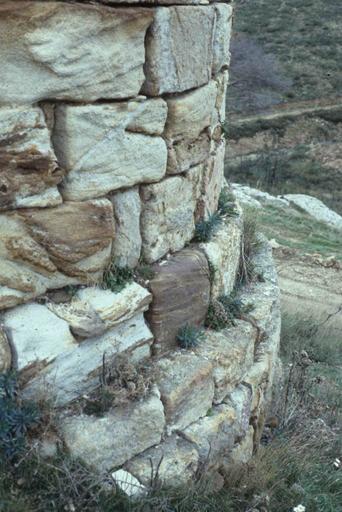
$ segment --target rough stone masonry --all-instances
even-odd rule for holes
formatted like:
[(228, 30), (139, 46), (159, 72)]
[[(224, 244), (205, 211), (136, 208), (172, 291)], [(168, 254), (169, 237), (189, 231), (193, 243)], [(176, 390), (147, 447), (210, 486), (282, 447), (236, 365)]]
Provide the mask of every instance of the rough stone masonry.
[[(254, 303), (253, 322), (238, 320), (235, 326), (216, 333), (207, 328), (205, 341), (191, 352), (177, 348), (176, 332), (186, 324), (203, 325), (211, 299), (233, 292), (241, 254), (242, 214), (226, 218), (210, 241), (199, 244), (193, 242), (196, 224), (216, 212), (223, 182), (225, 99), (228, 77), (232, 8), (229, 3), (200, 0), (31, 1), (5, 0), (0, 5), (0, 370), (17, 369), (25, 396), (52, 400), (58, 411), (60, 435), (71, 452), (102, 472), (125, 469), (145, 485), (150, 482), (151, 462), (159, 469), (159, 475), (169, 486), (192, 480), (201, 464), (216, 471), (224, 460), (249, 460), (258, 434), (252, 416), (260, 426), (270, 392), (279, 342), (279, 304), (278, 289), (269, 248), (264, 244), (255, 261), (264, 279), (240, 291), (242, 301)], [(110, 408), (100, 417), (80, 411), (74, 404), (99, 387), (104, 357), (113, 362), (122, 354), (135, 364), (147, 360), (154, 373), (154, 384), (147, 397)], [(118, 268), (135, 268), (143, 262), (153, 268), (153, 277), (143, 282), (130, 281), (120, 292), (102, 286), (104, 273), (113, 262)], [(263, 328), (262, 344), (257, 336)]]

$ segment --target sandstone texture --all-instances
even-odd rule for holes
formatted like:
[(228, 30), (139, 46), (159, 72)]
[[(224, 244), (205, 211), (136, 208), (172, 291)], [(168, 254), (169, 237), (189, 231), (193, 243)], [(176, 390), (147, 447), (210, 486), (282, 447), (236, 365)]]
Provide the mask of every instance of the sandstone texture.
[(91, 102), (101, 98), (116, 99), (133, 97), (138, 94), (144, 79), (143, 67), (145, 58), (144, 41), (147, 29), (153, 20), (153, 11), (149, 9), (108, 9), (102, 6), (62, 2), (23, 1), (19, 3), (10, 1), (1, 2), (0, 13), (0, 62), (2, 73), (0, 89), (0, 104), (16, 104), (33, 103), (45, 99), (53, 99)]
[(69, 284), (88, 283), (100, 279), (103, 271), (109, 263), (114, 232), (113, 211), (111, 201), (104, 199), (64, 203), (54, 208), (19, 209), (15, 212), (0, 214), (0, 308), (9, 307), (25, 302), (42, 294), (49, 289), (60, 288)]
[(140, 482), (147, 486), (151, 486), (151, 481), (156, 474), (157, 468), (159, 467), (158, 477), (161, 483), (169, 486), (178, 487), (191, 481), (198, 468), (199, 460), (199, 456), (197, 450), (188, 442), (176, 435), (170, 437), (163, 443), (156, 447), (150, 449), (137, 457), (132, 459), (126, 466), (129, 472), (136, 476)]
[(191, 321), (192, 325), (201, 326), (204, 322), (209, 304), (210, 293), (209, 270), (207, 260), (201, 252), (195, 249), (184, 249), (160, 264), (153, 265), (154, 276), (149, 285), (153, 298), (147, 317), (155, 338), (155, 350), (160, 353), (176, 346), (176, 337), (179, 329)]
[[(174, 6), (167, 8), (161, 7), (156, 9), (153, 24), (148, 31), (146, 43), (147, 60), (145, 69), (147, 78), (142, 91), (150, 95), (157, 96), (166, 93), (173, 93), (180, 92), (207, 84), (210, 78), (213, 59), (213, 39), (215, 23), (215, 11), (213, 7), (199, 7)], [(195, 63), (196, 61), (196, 66), (189, 65), (189, 54)], [(196, 36), (201, 33), (201, 37)]]
[(121, 103), (79, 106), (57, 106), (55, 113), (55, 123), (53, 135), (54, 147), (59, 161), (67, 173), (62, 190), (63, 198), (71, 200), (85, 199), (102, 196), (111, 191), (145, 182), (153, 182), (161, 180), (166, 172), (167, 151), (165, 143), (162, 138), (156, 136), (162, 131), (166, 118), (166, 107), (162, 100), (150, 101), (133, 101)]
[(182, 429), (206, 414), (212, 405), (214, 394), (213, 366), (210, 360), (194, 356), (185, 352), (177, 352), (173, 356), (162, 358), (159, 362), (157, 368), (158, 376), (156, 382), (161, 395), (161, 399), (164, 405), (166, 418), (170, 430)]
[(114, 211), (115, 227), (116, 237), (113, 246), (112, 255), (115, 262), (119, 267), (128, 267), (133, 268), (138, 265), (141, 252), (142, 241), (140, 229), (141, 202), (138, 188), (133, 188), (126, 191), (114, 194), (111, 198)]
[[(195, 228), (194, 217), (194, 208), (191, 183), (184, 178), (179, 176), (166, 179), (156, 184), (146, 185), (141, 188), (142, 206), (141, 222), (142, 238), (142, 257), (149, 263), (153, 263), (170, 251), (174, 252), (183, 248), (186, 243), (190, 241), (193, 236)], [(181, 203), (179, 200), (180, 196), (182, 199)]]
[(208, 260), (215, 269), (212, 287), (212, 296), (215, 298), (221, 295), (230, 295), (234, 287), (235, 282), (239, 266), (241, 247), (242, 223), (240, 216), (227, 218), (208, 242), (199, 244), (201, 248), (207, 256)]
[(159, 399), (153, 396), (143, 402), (136, 402), (123, 407), (113, 409), (100, 418), (85, 415), (65, 417), (61, 421), (61, 428), (68, 448), (73, 456), (81, 458), (100, 471), (108, 471), (121, 465), (135, 455), (160, 442), (164, 424), (163, 406)]
[(5, 372), (9, 370), (11, 366), (12, 362), (12, 356), (11, 349), (8, 338), (4, 329), (0, 327), (0, 372)]
[(39, 207), (54, 206), (61, 203), (62, 199), (57, 187), (63, 177), (63, 172), (58, 166), (56, 157), (52, 148), (48, 131), (42, 110), (38, 108), (0, 108), (0, 211), (23, 207)]

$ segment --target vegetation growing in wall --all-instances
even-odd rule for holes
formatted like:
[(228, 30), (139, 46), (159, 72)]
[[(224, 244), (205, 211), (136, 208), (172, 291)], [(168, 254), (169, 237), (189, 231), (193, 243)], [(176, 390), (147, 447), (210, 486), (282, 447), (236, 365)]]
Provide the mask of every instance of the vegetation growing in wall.
[(193, 325), (187, 324), (182, 327), (179, 330), (176, 337), (177, 342), (180, 347), (186, 349), (190, 349), (196, 347), (204, 338), (204, 334), (203, 330)]
[(222, 295), (216, 299), (212, 299), (209, 306), (205, 324), (209, 328), (218, 331), (230, 326), (235, 325), (235, 319), (239, 319), (243, 315), (248, 313), (252, 310), (252, 305), (243, 305), (240, 299), (237, 296), (235, 291), (230, 295)]
[(258, 225), (255, 211), (246, 209), (244, 213), (243, 222), (243, 227), (240, 262), (236, 286), (239, 287), (249, 282), (258, 277), (255, 272), (253, 261), (253, 257), (259, 248), (260, 248), (261, 242), (258, 236)]
[(213, 213), (215, 214), (210, 215), (207, 220), (202, 220), (196, 224), (195, 229), (194, 242), (208, 242), (220, 225), (222, 221), (222, 217), (217, 213)]
[(114, 292), (119, 292), (124, 288), (126, 284), (132, 282), (134, 277), (134, 273), (132, 269), (128, 267), (120, 267), (113, 261), (108, 268), (104, 273), (103, 280), (103, 286), (107, 289), (109, 289)]

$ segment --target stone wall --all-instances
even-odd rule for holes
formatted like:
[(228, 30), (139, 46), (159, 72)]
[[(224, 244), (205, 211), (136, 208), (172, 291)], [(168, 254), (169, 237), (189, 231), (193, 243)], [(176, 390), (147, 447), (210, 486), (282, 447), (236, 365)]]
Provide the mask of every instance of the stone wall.
[[(185, 324), (203, 326), (210, 302), (233, 291), (239, 266), (242, 235), (242, 212), (236, 203), (233, 216), (224, 216), (210, 241), (194, 243), (195, 225), (216, 213), (223, 183), (225, 99), (228, 77), (232, 8), (230, 4), (190, 0), (68, 2), (7, 0), (0, 4), (0, 305), (1, 311), (0, 370), (17, 369), (25, 397), (47, 399), (56, 406), (60, 434), (71, 453), (84, 459), (101, 472), (124, 468), (146, 485), (151, 480), (151, 460), (159, 469), (160, 477), (172, 485), (193, 478), (202, 464), (217, 469), (224, 458), (247, 459), (255, 446), (270, 388), (279, 339), (278, 291), (270, 254), (265, 243), (254, 261), (264, 278), (239, 291), (241, 301), (255, 304), (251, 316), (220, 332), (206, 329), (205, 338), (194, 350), (179, 350), (175, 336)], [(119, 355), (134, 365), (147, 364), (154, 381), (145, 397), (111, 407), (100, 416), (85, 413), (81, 405), (100, 386), (105, 364), (114, 365)], [(119, 273), (129, 275), (128, 282), (119, 288), (110, 285)]]

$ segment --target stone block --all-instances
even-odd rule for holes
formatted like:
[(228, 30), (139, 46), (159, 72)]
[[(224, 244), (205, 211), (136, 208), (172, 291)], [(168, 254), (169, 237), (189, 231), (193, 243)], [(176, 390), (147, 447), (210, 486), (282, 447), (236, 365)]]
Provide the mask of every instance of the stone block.
[(100, 472), (107, 472), (121, 465), (136, 455), (161, 441), (164, 425), (164, 416), (162, 403), (157, 397), (153, 396), (141, 402), (132, 402), (124, 406), (112, 409), (102, 417), (88, 416), (84, 415), (65, 417), (61, 419), (60, 425), (66, 446), (73, 457), (79, 458)]
[(63, 183), (62, 192), (63, 197), (70, 200), (77, 200), (103, 196), (111, 191), (145, 182), (149, 183), (161, 180), (166, 173), (167, 149), (164, 140), (156, 135), (163, 129), (166, 118), (166, 106), (162, 100), (155, 101), (133, 100), (129, 102), (81, 106), (69, 105), (62, 105), (56, 108), (53, 141), (58, 160), (68, 173)]
[(253, 394), (251, 386), (245, 383), (241, 383), (225, 398), (225, 402), (229, 405), (234, 409), (236, 416), (237, 428), (238, 434), (241, 439), (246, 435), (249, 429), (249, 422), (251, 414)]
[(0, 104), (22, 104), (33, 103), (46, 99), (52, 99), (90, 102), (100, 99), (119, 99), (137, 96), (144, 80), (143, 66), (145, 59), (144, 41), (147, 29), (153, 18), (153, 10), (140, 8), (131, 9), (123, 8), (112, 9), (104, 6), (75, 3), (30, 1), (16, 2), (4, 0), (0, 7), (0, 64), (2, 80), (0, 86)]
[(141, 202), (138, 188), (135, 188), (114, 194), (111, 198), (114, 210), (115, 228), (116, 234), (112, 252), (113, 258), (116, 264), (120, 267), (128, 267), (133, 268), (137, 266), (140, 258), (142, 242), (140, 229)]
[(0, 108), (0, 210), (4, 210), (23, 207), (39, 207), (54, 206), (62, 203), (62, 198), (56, 185), (63, 179), (63, 171), (58, 167), (55, 155), (51, 146), (49, 134), (42, 110), (38, 108)]
[(173, 252), (178, 251), (183, 248), (185, 244), (191, 240), (193, 236), (195, 227), (194, 220), (194, 215), (193, 192), (191, 183), (184, 177), (174, 176), (155, 184), (147, 185), (141, 187), (142, 208), (141, 220), (142, 246), (142, 256), (147, 263), (152, 263), (161, 258), (170, 251)]
[(214, 149), (205, 167), (204, 180), (204, 191), (203, 195), (204, 211), (205, 217), (208, 217), (217, 211), (219, 197), (224, 184), (224, 167), (225, 145), (225, 141), (220, 141), (220, 143), (214, 145)]
[(192, 424), (181, 432), (182, 437), (193, 444), (199, 453), (200, 460), (206, 463), (208, 467), (215, 465), (221, 460), (229, 454), (233, 447), (236, 435), (236, 415), (234, 409), (227, 405), (223, 404), (212, 408), (209, 415)]
[(103, 271), (109, 263), (114, 232), (113, 211), (111, 202), (105, 198), (91, 201), (77, 202), (68, 202), (53, 208), (20, 209), (14, 213), (0, 214), (0, 308), (10, 307), (41, 295), (48, 289), (60, 288), (69, 284), (89, 283), (100, 279)]
[(213, 373), (215, 388), (214, 403), (221, 403), (230, 392), (242, 381), (254, 362), (254, 342), (256, 335), (256, 331), (251, 324), (241, 321), (236, 321), (236, 326), (218, 332), (209, 330), (206, 331), (205, 343), (200, 344), (195, 350), (196, 354), (212, 362), (214, 368)]
[(22, 305), (4, 312), (2, 319), (4, 326), (11, 336), (11, 341), (15, 357), (14, 365), (17, 370), (30, 376), (53, 362), (60, 353), (69, 352), (77, 346), (76, 341), (70, 332), (67, 322), (57, 316), (43, 305), (33, 303)]
[(0, 373), (6, 372), (7, 371), (11, 368), (12, 360), (12, 356), (11, 349), (8, 338), (4, 329), (0, 326)]
[(223, 3), (216, 3), (215, 6), (216, 16), (216, 20), (213, 44), (213, 57), (212, 72), (214, 76), (223, 69), (228, 67), (230, 62), (230, 55), (229, 50), (232, 27), (232, 22), (233, 6)]
[(208, 242), (200, 244), (200, 248), (204, 251), (209, 261), (215, 270), (211, 291), (213, 299), (221, 295), (230, 295), (234, 287), (237, 274), (239, 268), (242, 230), (242, 223), (240, 217), (230, 217), (225, 220)]
[(127, 470), (131, 473), (144, 485), (150, 486), (157, 469), (159, 468), (158, 475), (160, 483), (170, 487), (177, 487), (185, 485), (191, 481), (195, 475), (198, 467), (199, 459), (198, 453), (194, 446), (178, 436), (174, 435), (166, 439), (166, 441), (155, 447), (149, 449), (142, 454), (129, 461), (126, 465)]
[(31, 398), (39, 398), (50, 399), (57, 406), (63, 405), (87, 393), (92, 391), (100, 385), (100, 378), (103, 367), (103, 356), (108, 363), (114, 361), (117, 355), (125, 353), (130, 357), (132, 361), (137, 362), (150, 355), (149, 347), (152, 342), (152, 336), (144, 321), (142, 313), (138, 313), (131, 318), (110, 329), (100, 336), (89, 338), (77, 344), (73, 350), (63, 351), (62, 347), (55, 347), (59, 353), (52, 362), (33, 375), (23, 390), (24, 396)]
[(168, 432), (186, 427), (191, 423), (206, 415), (208, 411), (211, 407), (214, 395), (214, 383), (212, 374), (213, 366), (211, 362), (201, 358), (191, 353), (181, 352), (176, 352), (168, 357), (165, 357), (159, 360), (156, 367), (156, 372), (157, 376), (156, 381), (164, 407)]
[(188, 248), (181, 251), (160, 265), (156, 264), (153, 268), (155, 272), (154, 278), (150, 281), (149, 286), (154, 299), (147, 315), (148, 320), (155, 338), (155, 352), (164, 352), (176, 346), (176, 336), (180, 328), (189, 323), (198, 326), (202, 325), (206, 317), (210, 296), (210, 288), (208, 264), (204, 254), (197, 250)]
[(89, 287), (81, 289), (75, 294), (70, 302), (62, 303), (57, 303), (51, 302), (47, 303), (48, 309), (67, 322), (73, 334), (80, 337), (85, 338), (102, 334), (107, 330), (133, 317), (136, 313), (146, 311), (152, 299), (151, 295), (147, 290), (136, 283), (126, 284), (124, 289), (119, 292), (115, 293), (109, 290), (104, 290), (94, 287)]
[[(155, 10), (154, 21), (147, 34), (146, 43), (146, 62), (145, 66), (146, 80), (143, 87), (143, 92), (154, 97), (166, 93), (175, 93), (195, 88), (208, 83), (211, 77), (211, 71), (213, 59), (213, 40), (215, 21), (215, 10), (213, 6), (173, 6), (168, 8), (160, 7)], [(192, 63), (188, 61), (191, 54)]]
[(214, 117), (217, 92), (217, 83), (211, 80), (209, 84), (188, 93), (184, 93), (180, 95), (171, 97), (167, 99), (168, 109), (168, 115), (164, 135), (167, 141), (168, 149), (168, 163), (167, 170), (169, 174), (174, 174), (183, 172), (195, 165), (208, 159), (210, 150), (210, 139), (208, 131)]

